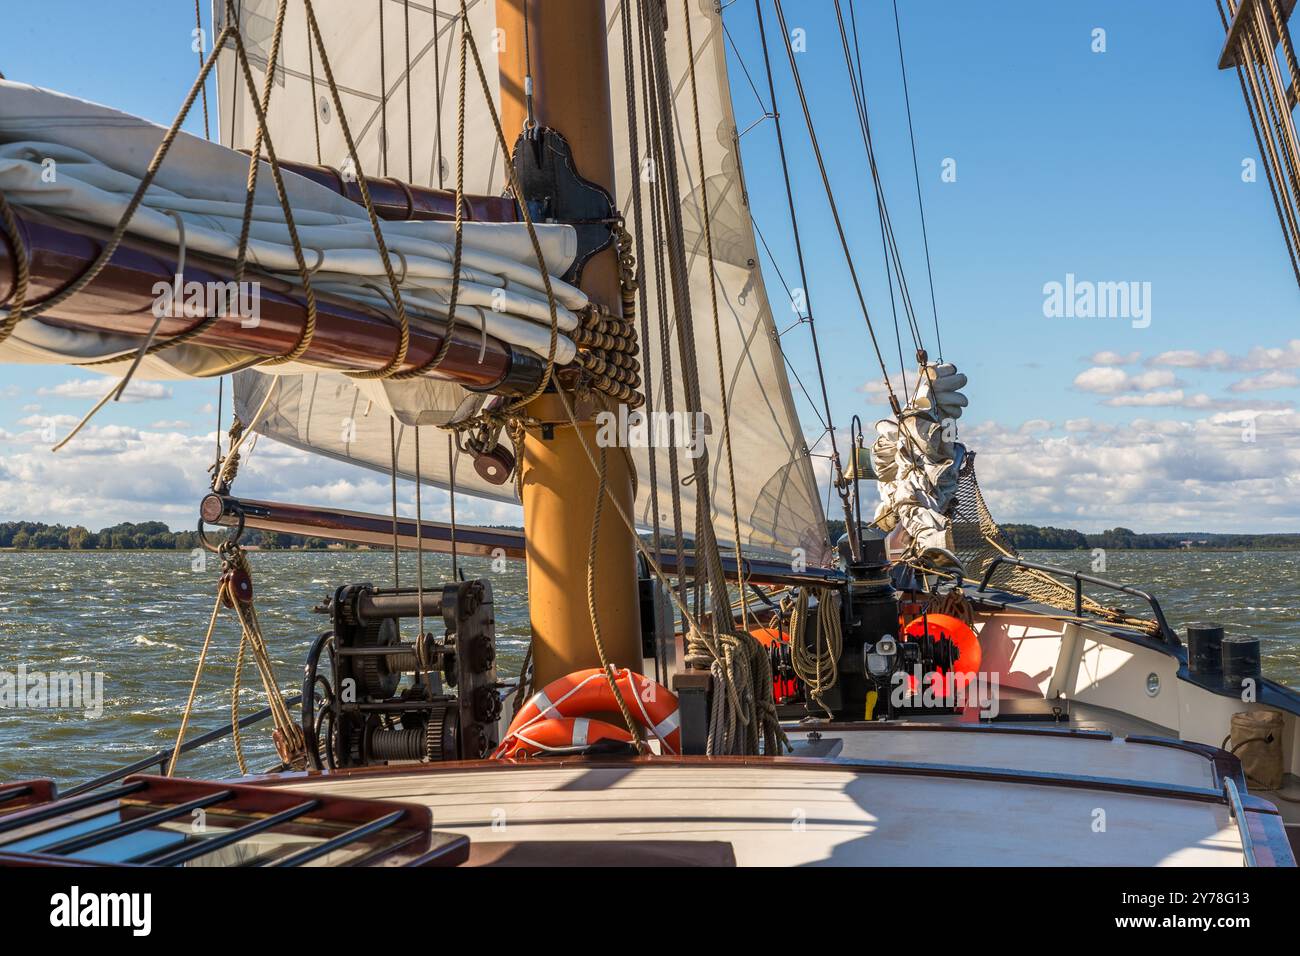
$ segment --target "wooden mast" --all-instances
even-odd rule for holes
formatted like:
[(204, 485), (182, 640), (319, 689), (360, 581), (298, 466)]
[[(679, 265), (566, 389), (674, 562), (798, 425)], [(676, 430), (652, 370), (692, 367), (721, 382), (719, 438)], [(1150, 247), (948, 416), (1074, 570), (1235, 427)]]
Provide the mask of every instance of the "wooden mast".
[[(587, 601), (590, 537), (599, 485), (590, 461), (557, 396), (549, 393), (529, 406), (529, 413), (547, 427), (528, 430), (521, 461), (535, 688), (580, 668), (600, 666)], [(614, 193), (614, 159), (604, 0), (496, 0), (502, 122), (508, 141), (522, 130), (529, 115), (524, 81), (531, 67), (534, 115), (539, 126), (554, 128), (568, 139), (579, 174)], [(634, 542), (625, 524), (607, 498), (604, 505), (595, 557), (595, 606), (606, 654), (611, 664), (640, 672), (642, 664)], [(596, 255), (585, 267), (580, 286), (597, 302), (621, 315), (617, 257), (612, 247)], [(633, 490), (628, 458), (620, 448), (606, 449), (608, 494), (631, 516), (633, 512)], [(585, 444), (597, 452), (593, 407), (580, 408), (570, 392)]]

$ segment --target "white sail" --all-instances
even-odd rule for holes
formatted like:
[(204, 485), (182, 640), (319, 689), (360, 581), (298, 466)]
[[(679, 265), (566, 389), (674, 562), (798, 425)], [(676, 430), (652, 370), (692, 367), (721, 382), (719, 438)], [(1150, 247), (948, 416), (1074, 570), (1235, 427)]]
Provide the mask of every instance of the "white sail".
[[(825, 517), (793, 401), (761, 273), (740, 165), (721, 22), (712, 2), (692, 4), (692, 26), (724, 367), (735, 458), (736, 516), (744, 549), (790, 556), (797, 549), (814, 565), (825, 555)], [(378, 3), (351, 0), (315, 0), (317, 16), (365, 174), (408, 177), (419, 185), (453, 185), (457, 96), (458, 3), (412, 4), (391, 0), (385, 6), (381, 65)], [(281, 380), (259, 431), (292, 445), (385, 471), (392, 467), (386, 409), (407, 425), (437, 426), (476, 408), (479, 399), (457, 386), (440, 383), (357, 383), (339, 374), (322, 373)], [(684, 23), (674, 4), (667, 40), (682, 211), (700, 378), (717, 538), (732, 543), (732, 506), (722, 434), (722, 401), (714, 339)], [(335, 168), (347, 163), (347, 153), (317, 55), (309, 53), (302, 5), (290, 2), (270, 113), (269, 128), (280, 157), (310, 162), (318, 160)], [(467, 99), (466, 190), (489, 195), (502, 191), (501, 155), (472, 64)], [(630, 217), (633, 176), (628, 138), (620, 1), (609, 0), (607, 8), (618, 205)], [(241, 79), (236, 89), (233, 54), (218, 63), (222, 141), (237, 148), (251, 147), (257, 126)], [(656, 455), (660, 526), (672, 533), (668, 449), (632, 448), (638, 471), (637, 522), (648, 529), (654, 522), (649, 456)], [(277, 0), (242, 0), (241, 27), (259, 85), (269, 50)], [(641, 350), (652, 388), (648, 403), (652, 412), (665, 409), (652, 251), (636, 250), (646, 263), (650, 335)], [(471, 29), (494, 83), (495, 0), (469, 3)], [(238, 410), (246, 417), (261, 404), (269, 381), (258, 372), (243, 372), (236, 378)], [(497, 500), (514, 500), (511, 485), (491, 485), (465, 466), (456, 473), (457, 491)], [(420, 476), (445, 489), (450, 475), (445, 453), (423, 456)], [(690, 483), (681, 485), (682, 527), (688, 535), (694, 526), (695, 492)], [(409, 478), (413, 473), (413, 443), (408, 437), (399, 452), (399, 467)], [(668, 355), (681, 368), (675, 324), (669, 328)], [(688, 410), (679, 375), (675, 376), (675, 409)], [(421, 445), (445, 449), (445, 437), (430, 430)], [(413, 118), (408, 135), (406, 104), (409, 79)], [(681, 452), (679, 474), (690, 474), (690, 461)], [(646, 115), (638, 92), (637, 116)]]

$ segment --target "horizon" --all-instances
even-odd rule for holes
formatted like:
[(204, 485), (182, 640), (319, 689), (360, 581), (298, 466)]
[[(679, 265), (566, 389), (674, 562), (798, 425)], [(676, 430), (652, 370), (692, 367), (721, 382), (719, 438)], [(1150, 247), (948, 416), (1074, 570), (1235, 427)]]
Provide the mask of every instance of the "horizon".
[[(1259, 534), (1300, 532), (1300, 329), (1293, 328), (1299, 292), (1287, 263), (1266, 182), (1243, 178), (1243, 162), (1260, 159), (1234, 76), (1216, 70), (1223, 29), (1211, 5), (1177, 18), (1154, 6), (1103, 0), (1082, 7), (1014, 1), (998, 19), (954, 0), (899, 4), (944, 355), (971, 377), (961, 437), (978, 455), (982, 488), (996, 521), (1096, 533), (1121, 526), (1143, 534)], [(99, 528), (154, 519), (182, 531), (194, 522), (215, 449), (216, 381), (136, 382), (64, 451), (51, 453), (50, 428), (65, 432), (107, 388), (109, 380), (80, 369), (6, 365), (0, 381), (0, 518)], [(193, 79), (192, 9), (162, 0), (125, 0), (114, 17), (90, 18), (71, 0), (11, 10), (0, 44), (0, 68), (8, 78), (82, 96), (166, 125)], [(859, 311), (833, 239), (790, 77), (776, 56), (774, 66), (832, 403), (841, 431), (854, 412), (869, 423), (887, 412)], [(833, 19), (825, 4), (793, 13), (813, 53), (800, 61), (831, 177), (851, 213), (850, 237), (873, 317), (883, 327), (891, 310), (858, 130), (835, 119), (853, 113)], [(883, 179), (921, 326), (933, 327), (891, 7), (882, 5), (861, 12), (865, 79)], [(776, 260), (763, 256), (764, 276), (779, 328), (789, 325), (782, 282), (796, 270), (780, 178), (762, 76), (755, 92), (741, 67), (761, 70), (752, 5), (727, 7), (732, 95), (753, 215)], [(244, 464), (236, 494), (386, 513), (391, 509), (389, 479), (262, 439)], [(520, 525), (520, 508), (457, 496), (458, 521)], [(797, 329), (783, 340), (793, 371), (806, 378), (813, 368), (806, 332)], [(448, 495), (431, 489), (423, 495), (426, 518), (446, 520)], [(812, 405), (794, 391), (810, 446), (821, 432)], [(1124, 295), (1122, 319), (1087, 318)], [(414, 511), (413, 485), (402, 481), (399, 508)], [(197, 109), (184, 128), (203, 135)], [(1105, 50), (1094, 51), (1096, 29), (1105, 29)], [(41, 43), (58, 22), (60, 44)], [(825, 491), (826, 461), (814, 458)]]

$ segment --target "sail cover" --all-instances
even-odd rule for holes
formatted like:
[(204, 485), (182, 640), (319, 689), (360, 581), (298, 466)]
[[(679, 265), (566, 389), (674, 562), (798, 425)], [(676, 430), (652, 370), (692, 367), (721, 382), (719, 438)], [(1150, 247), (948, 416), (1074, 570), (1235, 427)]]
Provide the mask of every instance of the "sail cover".
[[(737, 524), (745, 551), (822, 561), (827, 551), (824, 515), (763, 283), (743, 181), (720, 17), (712, 0), (691, 0), (691, 17), (721, 336), (735, 463)], [(420, 185), (452, 187), (455, 175), (459, 2), (316, 0), (313, 5), (365, 175), (391, 175)], [(258, 430), (290, 445), (387, 472), (392, 463), (387, 411), (403, 423), (398, 469), (412, 478), (414, 462), (409, 426), (438, 426), (475, 410), (479, 399), (455, 385), (440, 382), (360, 383), (334, 372), (279, 377)], [(717, 538), (732, 544), (733, 511), (722, 439), (722, 384), (718, 378), (694, 129), (685, 28), (679, 8), (671, 4), (667, 42), (680, 189), (701, 391)], [(269, 127), (279, 156), (345, 168), (349, 157), (318, 57), (309, 47), (303, 4), (290, 0), (269, 114)], [(503, 158), (471, 63), (466, 105), (466, 191), (498, 195), (504, 187)], [(606, 3), (618, 205), (630, 217), (634, 178), (630, 153), (622, 36), (623, 0)], [(661, 527), (672, 533), (668, 448), (632, 447), (639, 477), (635, 519), (644, 529), (653, 525), (656, 496)], [(636, 250), (646, 267), (650, 337), (641, 344), (652, 412), (665, 409), (661, 355), (681, 366), (670, 301), (667, 350), (657, 329), (655, 257), (649, 250)], [(251, 148), (257, 122), (232, 53), (224, 53), (218, 65), (222, 141), (235, 148)], [(265, 75), (277, 0), (242, 0), (236, 12), (257, 82)], [(468, 22), (488, 71), (495, 106), (500, 106), (494, 60), (495, 0), (470, 0)], [(245, 420), (260, 406), (273, 379), (253, 370), (236, 376), (236, 407)], [(492, 500), (515, 501), (512, 486), (487, 483), (468, 467), (456, 473), (456, 490)], [(446, 489), (451, 467), (445, 456), (424, 455), (421, 478)], [(683, 530), (694, 527), (695, 491), (688, 482), (680, 486)], [(674, 377), (674, 409), (688, 409), (679, 374)], [(652, 454), (658, 479), (657, 497), (649, 480)], [(680, 456), (679, 475), (690, 475), (690, 462)], [(216, 10), (217, 29), (224, 24), (224, 2)], [(638, 91), (637, 116), (646, 116)], [(408, 86), (413, 120), (407, 121)]]

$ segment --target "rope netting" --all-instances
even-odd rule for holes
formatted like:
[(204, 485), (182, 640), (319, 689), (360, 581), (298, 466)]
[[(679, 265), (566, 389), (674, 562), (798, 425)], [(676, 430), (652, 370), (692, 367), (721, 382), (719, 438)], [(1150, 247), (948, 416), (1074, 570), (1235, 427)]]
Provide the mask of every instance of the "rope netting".
[[(984, 499), (976, 474), (974, 453), (968, 453), (958, 473), (958, 490), (953, 503), (951, 517), (952, 550), (961, 560), (968, 581), (980, 581), (995, 558), (1019, 559), (1020, 555), (1009, 537), (993, 518)], [(1004, 562), (995, 569), (988, 586), (1025, 596), (1040, 603), (1073, 613), (1075, 609), (1075, 593), (1073, 585), (1048, 573)], [(1103, 605), (1084, 594), (1081, 603), (1083, 611), (1115, 624), (1157, 634), (1160, 626), (1155, 621), (1134, 617), (1122, 609)]]

